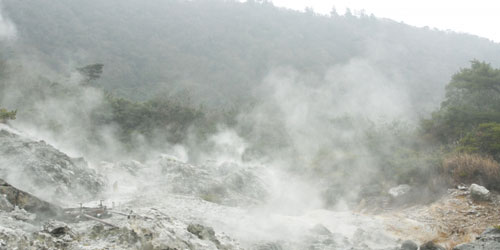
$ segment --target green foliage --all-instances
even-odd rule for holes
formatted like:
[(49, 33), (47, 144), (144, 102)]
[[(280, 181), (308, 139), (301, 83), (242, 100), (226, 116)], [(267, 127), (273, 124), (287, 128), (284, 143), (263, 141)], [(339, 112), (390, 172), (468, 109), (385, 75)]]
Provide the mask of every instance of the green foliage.
[(472, 60), (470, 68), (462, 69), (452, 77), (452, 79), (446, 88), (446, 99), (441, 105), (441, 109), (433, 113), (431, 119), (425, 120), (422, 123), (423, 130), (442, 143), (457, 143), (471, 131), (476, 128), (479, 124), (493, 122), (500, 122), (500, 69), (493, 69), (490, 64)]
[[(441, 161), (441, 153), (436, 146), (429, 145), (419, 137), (418, 131), (413, 127), (403, 122), (396, 122), (381, 124), (375, 124), (368, 121), (363, 122), (359, 119), (351, 119), (347, 117), (335, 121), (335, 125), (344, 125), (350, 128), (358, 126), (358, 134), (353, 134), (345, 139), (339, 138), (334, 139), (334, 148), (324, 148), (317, 153), (311, 164), (315, 172), (322, 177), (328, 176), (328, 180), (338, 184), (350, 179), (358, 184), (365, 185), (388, 185), (387, 187), (397, 184), (426, 185), (435, 180)], [(365, 183), (371, 181), (375, 183)]]
[(480, 153), (490, 155), (499, 161), (500, 157), (500, 123), (495, 123), (486, 123), (478, 125), (475, 129), (468, 133), (465, 137), (460, 140), (459, 145), (456, 150), (469, 153)]
[(476, 92), (487, 93), (485, 92), (491, 91), (495, 92), (496, 96), (500, 94), (500, 69), (496, 69), (492, 68), (490, 64), (483, 62), (472, 60), (470, 68), (461, 69), (460, 71), (452, 77), (452, 81), (450, 83), (447, 87), (447, 94), (448, 102), (452, 101), (461, 94), (468, 94)]
[(91, 64), (77, 69), (80, 74), (84, 77), (83, 83), (85, 84), (89, 84), (94, 81), (100, 78), (102, 73), (103, 73), (103, 69), (104, 65), (102, 64)]
[(160, 139), (167, 140), (172, 143), (177, 143), (186, 138), (189, 129), (196, 124), (200, 124), (206, 121), (204, 113), (200, 110), (181, 105), (163, 98), (157, 98), (144, 102), (135, 102), (122, 98), (118, 98), (108, 95), (107, 100), (111, 108), (111, 117), (101, 117), (100, 121), (116, 124), (120, 129), (120, 138), (125, 142), (130, 142), (133, 136), (139, 135), (144, 136), (149, 140), (158, 140)]
[(6, 110), (8, 109), (0, 108), (0, 121), (1, 123), (5, 123), (8, 120), (15, 120), (16, 118), (17, 110), (11, 111)]
[(440, 164), (441, 158), (441, 152), (434, 146), (429, 144), (419, 136), (419, 131), (411, 127), (404, 123), (392, 123), (367, 131), (368, 140), (366, 146), (374, 157), (374, 160), (380, 167), (378, 179), (404, 184), (427, 184), (433, 180)]
[(433, 113), (431, 119), (422, 121), (422, 127), (428, 138), (436, 139), (438, 143), (445, 146), (446, 151), (455, 153), (443, 158), (442, 171), (444, 177), (456, 183), (464, 182), (469, 183), (476, 182), (498, 190), (500, 186), (500, 168), (497, 162), (500, 158), (500, 69), (493, 68), (490, 64), (474, 60), (469, 68), (465, 68), (454, 74), (450, 82), (446, 87), (446, 98), (439, 110)]

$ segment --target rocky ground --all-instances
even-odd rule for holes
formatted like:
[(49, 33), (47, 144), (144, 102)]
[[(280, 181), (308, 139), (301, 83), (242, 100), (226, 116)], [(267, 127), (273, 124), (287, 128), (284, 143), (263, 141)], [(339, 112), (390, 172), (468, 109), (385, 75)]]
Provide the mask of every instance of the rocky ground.
[(421, 222), (428, 226), (435, 234), (435, 241), (439, 242), (446, 246), (451, 247), (458, 244), (472, 241), (484, 231), (490, 227), (500, 223), (500, 199), (497, 193), (491, 195), (491, 200), (477, 201), (472, 198), (468, 189), (450, 189), (447, 194), (435, 202), (429, 205), (422, 205), (404, 209), (395, 213), (395, 215)]
[[(296, 216), (273, 214), (260, 214), (256, 211), (250, 211), (236, 207), (223, 206), (198, 198), (181, 195), (164, 195), (161, 201), (152, 196), (134, 197), (114, 208), (105, 208), (97, 203), (84, 204), (80, 210), (65, 210), (63, 215), (59, 214), (59, 208), (46, 208), (59, 215), (49, 217), (46, 213), (40, 214), (31, 204), (37, 203), (41, 206), (47, 205), (36, 198), (19, 190), (24, 198), (19, 200), (9, 196), (1, 196), (4, 205), (0, 214), (0, 249), (139, 249), (158, 250), (163, 249), (244, 249), (265, 250), (288, 249), (350, 249), (354, 250), (375, 249), (397, 249), (398, 241), (381, 231), (376, 230), (382, 221), (365, 216), (351, 214), (350, 212), (336, 213), (324, 210), (311, 211), (307, 214)], [(85, 217), (97, 208), (102, 211), (89, 218)]]
[[(499, 231), (493, 230), (496, 225), (500, 224), (500, 195), (495, 192), (490, 192), (476, 183), (469, 186), (461, 185), (453, 189), (449, 189), (436, 200), (430, 203), (416, 204), (408, 202), (408, 198), (404, 192), (397, 195), (389, 195), (384, 206), (380, 206), (380, 202), (369, 210), (361, 210), (365, 213), (384, 218), (387, 229), (399, 237), (419, 243), (433, 242), (446, 249), (454, 249), (458, 250), (469, 249), (500, 249), (500, 243), (496, 237), (500, 237)], [(474, 241), (478, 239), (477, 243), (466, 244)], [(407, 201), (405, 203), (398, 200)]]
[(131, 249), (150, 250), (197, 249), (304, 250), (342, 249), (357, 250), (416, 250), (420, 244), (420, 250), (451, 249), (461, 250), (482, 249), (500, 249), (500, 229), (490, 228), (500, 222), (500, 196), (477, 185), (465, 186), (450, 190), (431, 203), (414, 202), (412, 194), (421, 193), (418, 188), (402, 185), (392, 188), (379, 197), (362, 200), (355, 211), (340, 208), (322, 209), (317, 204), (314, 193), (293, 177), (259, 165), (210, 161), (194, 166), (166, 154), (146, 162), (128, 161), (103, 163), (94, 170), (82, 159), (74, 159), (45, 143), (25, 137), (15, 131), (0, 128), (0, 155), (7, 156), (0, 159), (0, 174), (5, 180), (0, 180), (0, 249), (38, 250), (43, 249), (93, 249)]

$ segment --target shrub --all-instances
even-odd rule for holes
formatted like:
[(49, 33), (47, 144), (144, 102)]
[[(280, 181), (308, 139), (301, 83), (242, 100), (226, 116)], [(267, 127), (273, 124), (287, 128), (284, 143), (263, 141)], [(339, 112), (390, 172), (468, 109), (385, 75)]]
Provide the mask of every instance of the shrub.
[(0, 123), (4, 123), (8, 120), (14, 120), (16, 119), (16, 115), (17, 111), (9, 111), (3, 108), (1, 108), (0, 111)]
[(500, 190), (500, 165), (493, 158), (474, 154), (461, 153), (447, 156), (443, 161), (442, 167), (443, 173), (447, 179), (451, 181), (455, 184), (462, 183), (468, 184), (475, 183), (485, 186), (490, 189)]
[(492, 123), (484, 123), (479, 125), (472, 131), (465, 136), (459, 143), (457, 150), (462, 152), (471, 153), (476, 153), (480, 152), (494, 157), (494, 159), (499, 160), (500, 158), (500, 123)]

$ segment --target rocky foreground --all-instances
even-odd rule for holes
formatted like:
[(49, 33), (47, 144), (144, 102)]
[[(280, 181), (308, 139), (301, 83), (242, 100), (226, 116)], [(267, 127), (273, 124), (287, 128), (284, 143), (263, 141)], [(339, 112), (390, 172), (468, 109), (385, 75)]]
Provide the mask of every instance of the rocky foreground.
[[(408, 202), (408, 198), (411, 194), (408, 188), (407, 193), (401, 193), (391, 196), (392, 201), (398, 206), (386, 206), (382, 212), (377, 211), (377, 215), (387, 219), (387, 228), (395, 234), (402, 238), (410, 239), (402, 249), (418, 249), (416, 242), (425, 242), (419, 249), (451, 249), (455, 250), (474, 249), (500, 249), (500, 227), (496, 225), (500, 224), (500, 195), (490, 191), (479, 185), (473, 184), (469, 186), (461, 185), (453, 189), (448, 189), (447, 193), (431, 203), (419, 204), (399, 202), (399, 200)], [(367, 213), (373, 214), (373, 210)]]
[(403, 185), (387, 191), (388, 206), (379, 211), (361, 210), (357, 212), (340, 209), (333, 210), (319, 209), (312, 191), (291, 176), (257, 165), (249, 165), (214, 161), (195, 166), (165, 155), (147, 162), (127, 161), (112, 163), (103, 163), (94, 170), (82, 159), (71, 158), (48, 144), (28, 138), (14, 131), (0, 128), (0, 175), (0, 233), (0, 249), (94, 249), (134, 249), (155, 250), (192, 249), (309, 250), (334, 249), (367, 250), (500, 249), (500, 229), (490, 227), (500, 221), (499, 197), (477, 185), (451, 189), (438, 200), (426, 205), (406, 204), (407, 196), (414, 188)]

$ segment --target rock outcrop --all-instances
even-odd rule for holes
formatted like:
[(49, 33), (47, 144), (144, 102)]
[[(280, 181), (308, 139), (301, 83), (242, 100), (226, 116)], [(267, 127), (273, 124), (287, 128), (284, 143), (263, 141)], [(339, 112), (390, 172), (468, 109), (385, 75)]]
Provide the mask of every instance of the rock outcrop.
[(205, 200), (226, 205), (236, 205), (253, 204), (261, 202), (266, 198), (267, 194), (265, 186), (262, 180), (250, 169), (236, 164), (230, 163), (217, 164), (210, 162), (199, 166), (195, 166), (170, 159), (166, 157), (162, 157), (157, 164), (161, 167), (161, 171), (167, 183), (170, 192), (186, 194), (193, 194), (202, 198)]
[(72, 158), (43, 141), (36, 141), (7, 129), (0, 127), (0, 177), (14, 186), (22, 187), (22, 189), (44, 199), (51, 200), (59, 198), (63, 199), (70, 196), (79, 198), (92, 196), (100, 192), (104, 185), (103, 178), (90, 168), (83, 158)]
[(218, 164), (214, 162), (207, 162), (202, 165), (194, 165), (180, 161), (168, 155), (163, 155), (157, 159), (142, 163), (135, 161), (124, 161), (116, 163), (104, 163), (100, 168), (102, 172), (111, 177), (107, 178), (113, 183), (113, 188), (117, 191), (134, 186), (140, 187), (141, 192), (155, 193), (153, 192), (171, 193), (198, 197), (202, 199), (210, 202), (232, 206), (241, 205), (250, 205), (262, 203), (268, 196), (266, 184), (262, 178), (257, 175), (262, 168), (258, 166), (245, 166), (232, 163), (226, 163)]
[(44, 218), (49, 217), (58, 217), (64, 215), (62, 208), (58, 207), (54, 205), (44, 201), (26, 192), (20, 190), (12, 186), (6, 182), (0, 179), (0, 195), (5, 198), (6, 202), (12, 205), (25, 210), (29, 212), (33, 213), (40, 217)]
[(500, 249), (500, 228), (490, 228), (485, 231), (477, 238), (475, 242), (464, 244), (459, 245), (453, 248), (453, 250), (496, 250)]

